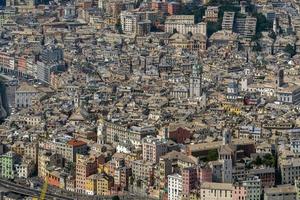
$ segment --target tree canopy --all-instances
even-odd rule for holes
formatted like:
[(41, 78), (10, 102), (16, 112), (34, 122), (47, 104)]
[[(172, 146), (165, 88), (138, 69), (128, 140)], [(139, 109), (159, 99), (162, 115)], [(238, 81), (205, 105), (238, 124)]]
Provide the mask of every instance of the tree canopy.
[(286, 53), (290, 54), (291, 57), (295, 55), (296, 53), (295, 47), (290, 44), (287, 44), (284, 50)]

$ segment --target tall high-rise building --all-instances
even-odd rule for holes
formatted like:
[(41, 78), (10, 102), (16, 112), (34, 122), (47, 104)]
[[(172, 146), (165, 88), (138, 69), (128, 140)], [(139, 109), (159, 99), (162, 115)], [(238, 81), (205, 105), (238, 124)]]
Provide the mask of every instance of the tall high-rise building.
[(234, 31), (233, 30), (234, 23), (235, 13), (233, 12), (224, 12), (222, 24), (222, 30)]
[(254, 17), (247, 16), (246, 18), (236, 18), (234, 22), (234, 30), (237, 34), (238, 33), (243, 36), (250, 37), (254, 35), (255, 35), (256, 31), (256, 27), (257, 19)]
[(181, 200), (182, 190), (182, 176), (178, 174), (173, 174), (168, 176), (168, 200)]

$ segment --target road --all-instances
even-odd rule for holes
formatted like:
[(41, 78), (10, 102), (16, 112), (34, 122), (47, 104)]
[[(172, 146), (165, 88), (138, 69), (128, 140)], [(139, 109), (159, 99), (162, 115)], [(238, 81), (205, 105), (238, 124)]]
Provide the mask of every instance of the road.
[[(48, 190), (45, 199), (50, 200), (50, 199), (63, 200), (111, 200), (113, 196), (103, 196), (93, 195), (93, 196), (81, 194), (71, 194), (71, 193), (67, 196), (60, 194), (57, 192), (54, 193), (53, 190)], [(23, 185), (18, 184), (2, 179), (0, 179), (0, 187), (3, 188), (7, 189), (7, 191), (25, 195), (33, 197), (39, 197), (41, 191), (30, 188)], [(128, 193), (130, 194), (118, 196), (122, 200), (133, 200), (131, 199), (140, 200), (152, 200), (154, 199), (145, 196), (143, 197), (138, 195), (132, 194)]]
[[(10, 191), (20, 194), (22, 194), (34, 197), (39, 197), (40, 195), (40, 191), (34, 189), (21, 185), (11, 182), (6, 180), (0, 179), (0, 186), (9, 190)], [(75, 198), (72, 198), (55, 194), (47, 192), (45, 200), (46, 199), (55, 199), (68, 200), (72, 200)]]

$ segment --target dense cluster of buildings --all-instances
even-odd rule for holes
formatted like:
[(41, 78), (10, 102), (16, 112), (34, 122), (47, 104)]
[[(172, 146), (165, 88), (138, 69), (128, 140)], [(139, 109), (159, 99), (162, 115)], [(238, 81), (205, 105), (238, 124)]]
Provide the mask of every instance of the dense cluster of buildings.
[[(0, 112), (11, 113), (0, 125), (0, 178), (12, 181), (24, 180), (30, 185), (36, 181), (45, 182), (51, 187), (89, 198), (95, 196), (127, 196), (133, 193), (137, 199), (149, 198), (175, 200), (249, 200), (300, 199), (300, 70), (300, 27), (299, 2), (295, 0), (265, 0), (221, 2), (163, 1), (104, 0), (94, 1), (50, 1), (49, 3), (33, 1), (7, 1), (5, 6), (0, 12), (0, 70), (6, 90), (1, 93)], [(202, 10), (201, 16), (192, 12), (197, 9)], [(186, 10), (191, 10), (191, 14), (186, 14)]]

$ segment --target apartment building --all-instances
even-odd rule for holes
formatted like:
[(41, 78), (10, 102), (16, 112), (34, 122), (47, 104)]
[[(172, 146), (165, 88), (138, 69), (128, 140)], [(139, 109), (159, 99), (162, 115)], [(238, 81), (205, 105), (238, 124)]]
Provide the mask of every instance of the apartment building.
[(242, 181), (242, 186), (245, 188), (246, 192), (246, 199), (253, 200), (260, 200), (261, 198), (261, 194), (262, 190), (261, 181), (258, 176), (250, 176), (245, 179), (247, 180)]
[(219, 7), (217, 6), (208, 6), (205, 12), (205, 14), (204, 18), (206, 22), (216, 22), (218, 21)]
[(168, 14), (172, 15), (176, 15), (176, 14), (180, 13), (181, 4), (178, 2), (170, 2), (169, 4), (168, 2), (167, 9)]
[(62, 167), (64, 161), (61, 155), (54, 153), (53, 153), (49, 151), (41, 151), (39, 152), (38, 161), (38, 177), (43, 178), (43, 180), (46, 176), (48, 172), (48, 168), (49, 166), (53, 166)]
[(132, 12), (122, 11), (120, 15), (120, 19), (122, 30), (125, 33), (136, 33), (137, 31), (137, 24), (140, 19), (138, 15), (131, 13)]
[(182, 194), (184, 197), (188, 197), (192, 189), (196, 188), (198, 183), (197, 174), (197, 168), (193, 167), (189, 167), (191, 168), (186, 168), (182, 170)]
[(128, 189), (129, 181), (129, 177), (131, 173), (131, 169), (125, 166), (124, 167), (120, 167), (116, 169), (115, 170), (114, 175), (113, 179), (114, 177), (114, 185), (115, 187), (121, 189), (119, 190), (126, 189), (124, 190)]
[(14, 56), (13, 56), (8, 53), (4, 52), (0, 52), (0, 68), (5, 69), (9, 69), (14, 70), (15, 68), (15, 60)]
[(89, 195), (96, 195), (97, 193), (97, 174), (95, 174), (88, 176), (86, 179), (86, 184), (85, 182), (86, 186), (85, 193)]
[(19, 178), (28, 178), (34, 173), (36, 166), (33, 160), (29, 159), (23, 159), (21, 163), (18, 165), (16, 165), (16, 171)]
[(32, 160), (36, 162), (37, 160), (38, 148), (38, 144), (36, 143), (29, 143), (21, 141), (17, 141), (11, 146), (11, 150), (17, 154), (21, 156), (26, 156), (27, 158), (31, 158)]
[(182, 196), (184, 199), (188, 199), (192, 197), (190, 195), (193, 190), (198, 188), (203, 182), (212, 182), (212, 171), (210, 167), (206, 166), (193, 166), (195, 167), (190, 167), (182, 169)]
[(76, 160), (76, 154), (83, 154), (83, 155), (87, 153), (87, 143), (84, 142), (80, 140), (74, 139), (65, 138), (61, 137), (62, 138), (57, 138), (53, 140), (52, 145), (52, 149), (59, 154), (60, 154), (67, 160), (71, 162), (75, 162)]
[(189, 32), (193, 34), (201, 34), (205, 36), (207, 35), (207, 26), (206, 22), (202, 22), (195, 24), (194, 19), (194, 15), (171, 15), (173, 16), (168, 16), (165, 22), (165, 32), (169, 33), (173, 33), (175, 31), (179, 32), (177, 33), (185, 34), (189, 33)]
[(232, 197), (234, 189), (233, 185), (230, 183), (221, 183), (209, 182), (205, 182), (201, 184), (200, 195), (201, 200), (220, 200), (218, 199), (227, 200), (232, 200)]
[(86, 189), (86, 185), (87, 177), (88, 177), (93, 174), (97, 173), (98, 163), (98, 161), (96, 157), (92, 156), (88, 156), (77, 154), (76, 157), (76, 168), (75, 172), (76, 176), (76, 192), (83, 193), (85, 193)]
[(293, 85), (291, 84), (284, 88), (279, 88), (277, 92), (277, 100), (280, 102), (287, 104), (298, 104), (300, 101), (300, 87), (296, 86), (298, 85)]
[(12, 179), (16, 177), (17, 176), (16, 165), (20, 163), (20, 156), (19, 156), (15, 153), (11, 151), (8, 152), (0, 156), (0, 164), (1, 168), (0, 173), (1, 177), (9, 179)]
[(281, 177), (282, 181), (282, 184), (294, 184), (294, 181), (300, 177), (300, 158), (294, 158), (290, 159), (285, 159), (281, 160), (279, 164), (280, 168)]
[(148, 161), (153, 163), (157, 163), (159, 160), (160, 156), (165, 155), (163, 154), (167, 153), (167, 146), (166, 142), (162, 141), (159, 139), (155, 137), (151, 136), (146, 136), (148, 137), (143, 138), (142, 144), (143, 158), (144, 161)]
[(135, 13), (126, 11), (122, 11), (120, 15), (120, 19), (122, 31), (126, 34), (131, 34), (141, 36), (147, 35), (150, 31), (152, 21), (151, 23), (151, 21), (147, 19), (143, 19), (143, 16), (140, 16), (144, 13)]
[(32, 106), (32, 100), (39, 92), (35, 87), (26, 83), (22, 83), (19, 88), (18, 87), (15, 93), (15, 106), (18, 107), (28, 107)]
[(296, 200), (297, 198), (297, 194), (295, 186), (291, 185), (280, 185), (278, 186), (273, 188), (269, 188), (265, 190), (264, 195), (264, 200)]
[(172, 174), (172, 160), (168, 159), (166, 159), (160, 158), (159, 165), (158, 163), (158, 168), (156, 176), (156, 178), (160, 180), (160, 188), (164, 188), (168, 185), (167, 184), (168, 175)]
[(100, 144), (104, 144), (108, 143), (113, 144), (119, 144), (119, 142), (123, 141), (130, 141), (134, 146), (139, 147), (142, 145), (142, 139), (148, 135), (152, 135), (154, 133), (155, 129), (155, 128), (151, 126), (131, 127), (130, 129), (121, 125), (113, 123), (102, 121), (104, 120), (99, 120), (98, 124), (97, 133), (97, 142)]
[(290, 139), (290, 148), (292, 152), (296, 153), (300, 153), (300, 139), (296, 137), (294, 137)]
[(232, 194), (232, 199), (235, 200), (246, 200), (247, 192), (247, 190), (240, 184), (234, 184), (234, 188)]
[(112, 190), (114, 182), (113, 181), (113, 177), (107, 175), (103, 173), (101, 174), (97, 174), (97, 176), (98, 176), (96, 180), (97, 180), (97, 195), (110, 195), (112, 194)]
[(250, 169), (248, 174), (252, 176), (255, 176), (259, 178), (261, 182), (262, 187), (267, 188), (273, 187), (275, 184), (275, 169), (270, 167), (266, 167), (264, 168)]
[(222, 30), (233, 31), (234, 23), (235, 13), (233, 12), (224, 12), (222, 24)]
[(234, 29), (235, 27), (235, 32), (243, 36), (250, 37), (254, 35), (255, 35), (256, 31), (256, 27), (257, 19), (254, 17), (247, 16), (246, 18), (236, 18), (235, 20)]
[(154, 179), (154, 166), (156, 166), (152, 163), (143, 161), (144, 160), (136, 160), (134, 161), (133, 161), (131, 166), (132, 168), (132, 174), (135, 180), (143, 180), (147, 181), (150, 186), (153, 183)]
[(86, 191), (85, 189), (86, 194), (93, 195), (100, 195), (107, 196), (112, 194), (112, 190), (114, 182), (113, 181), (113, 177), (110, 176), (104, 173), (100, 173), (102, 174), (94, 174), (87, 177), (86, 182)]
[(182, 191), (182, 176), (178, 174), (173, 174), (168, 176), (168, 200), (180, 200), (183, 198), (181, 197)]
[(195, 15), (171, 15), (173, 16), (168, 16), (166, 20), (169, 21), (173, 21), (180, 24), (194, 24), (195, 19), (194, 16)]

